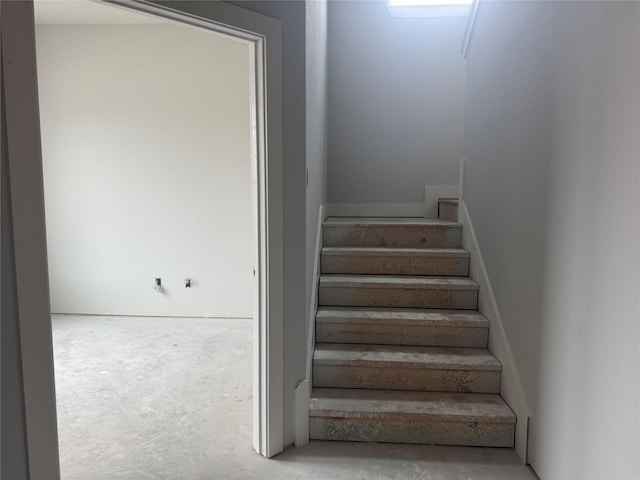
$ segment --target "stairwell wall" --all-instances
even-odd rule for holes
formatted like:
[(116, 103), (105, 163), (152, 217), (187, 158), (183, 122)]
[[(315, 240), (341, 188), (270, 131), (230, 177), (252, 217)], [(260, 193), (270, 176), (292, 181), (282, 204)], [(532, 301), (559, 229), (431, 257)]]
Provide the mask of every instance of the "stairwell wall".
[(306, 215), (306, 244), (307, 252), (306, 259), (307, 285), (306, 292), (307, 312), (311, 307), (312, 291), (315, 281), (313, 277), (314, 263), (317, 247), (316, 243), (318, 219), (320, 207), (326, 203), (327, 183), (327, 2), (323, 0), (306, 2), (306, 118), (307, 140), (306, 152), (307, 166)]
[(329, 1), (328, 21), (328, 202), (333, 203), (414, 203), (423, 201), (425, 185), (457, 184), (458, 178), (458, 163), (463, 154), (464, 91), (465, 65), (460, 50), (466, 21), (465, 17), (433, 18), (390, 18), (384, 1)]
[(464, 201), (469, 210), (518, 371), (532, 412), (528, 458), (541, 479), (638, 479), (640, 442), (640, 329), (640, 253), (637, 247), (640, 237), (640, 110), (640, 4), (631, 2), (498, 2), (481, 2), (467, 59)]

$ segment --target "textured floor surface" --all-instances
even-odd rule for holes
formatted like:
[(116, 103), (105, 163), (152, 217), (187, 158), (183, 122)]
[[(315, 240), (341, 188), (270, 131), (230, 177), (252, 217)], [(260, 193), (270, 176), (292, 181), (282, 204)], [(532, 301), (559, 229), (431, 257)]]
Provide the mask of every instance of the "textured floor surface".
[(514, 451), (502, 449), (329, 442), (314, 442), (300, 449), (291, 448), (270, 461), (254, 453), (251, 444), (252, 375), (251, 320), (56, 316), (53, 321), (62, 480), (162, 479), (171, 480), (245, 479), (366, 480), (384, 479), (515, 480), (536, 478), (520, 461)]

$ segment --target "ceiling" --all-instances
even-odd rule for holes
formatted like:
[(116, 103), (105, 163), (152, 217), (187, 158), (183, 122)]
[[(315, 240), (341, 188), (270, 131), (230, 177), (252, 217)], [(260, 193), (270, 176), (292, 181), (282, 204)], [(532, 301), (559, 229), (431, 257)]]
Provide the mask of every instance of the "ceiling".
[(88, 0), (34, 0), (35, 24), (154, 24), (171, 23), (168, 20), (147, 14), (138, 12), (118, 6), (110, 5), (103, 2)]

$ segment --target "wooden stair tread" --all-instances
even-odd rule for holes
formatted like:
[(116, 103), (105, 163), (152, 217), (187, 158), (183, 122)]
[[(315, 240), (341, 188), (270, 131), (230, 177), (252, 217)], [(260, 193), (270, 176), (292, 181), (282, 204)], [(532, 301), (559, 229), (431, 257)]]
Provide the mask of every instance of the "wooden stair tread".
[(324, 220), (323, 224), (327, 226), (405, 226), (410, 227), (414, 226), (421, 227), (428, 226), (461, 228), (461, 224), (446, 220), (435, 218), (409, 217), (405, 218), (387, 217), (329, 217)]
[(339, 417), (378, 418), (407, 418), (412, 421), (447, 421), (515, 424), (517, 418), (499, 395), (494, 394), (381, 390), (324, 388), (313, 388), (310, 406), (310, 417)]
[(449, 370), (501, 371), (501, 365), (488, 349), (478, 348), (440, 347), (393, 345), (349, 344), (327, 343), (318, 343), (313, 356), (314, 366), (337, 366), (382, 367), (392, 367)]
[(397, 256), (449, 258), (449, 257), (458, 258), (468, 258), (470, 253), (466, 250), (458, 248), (411, 248), (389, 247), (322, 247), (322, 255), (349, 256)]
[(320, 288), (324, 287), (339, 288), (351, 287), (366, 288), (397, 288), (463, 290), (478, 290), (479, 286), (476, 282), (467, 277), (437, 276), (409, 276), (387, 275), (360, 275), (338, 274), (324, 274), (320, 276)]
[(319, 306), (316, 316), (317, 321), (325, 323), (352, 323), (375, 324), (391, 324), (466, 327), (489, 328), (489, 321), (477, 311), (461, 310), (405, 308), (379, 307), (339, 307)]

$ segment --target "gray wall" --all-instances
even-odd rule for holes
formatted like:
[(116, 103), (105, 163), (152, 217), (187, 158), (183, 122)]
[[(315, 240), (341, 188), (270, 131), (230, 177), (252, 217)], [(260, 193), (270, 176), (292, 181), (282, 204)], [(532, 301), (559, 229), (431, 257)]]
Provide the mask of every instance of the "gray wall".
[[(1, 234), (2, 238), (1, 249), (1, 329), (0, 333), (1, 343), (1, 381), (0, 390), (2, 394), (0, 402), (0, 413), (2, 426), (0, 441), (1, 448), (0, 457), (0, 477), (8, 479), (26, 479), (28, 469), (24, 404), (24, 394), (22, 378), (17, 294), (16, 287), (15, 254), (14, 250), (12, 212), (9, 185), (9, 173), (4, 88), (2, 88), (1, 112), (2, 116), (1, 147), (1, 169), (0, 173), (1, 185)], [(4, 74), (1, 83), (4, 85)]]
[(328, 202), (423, 202), (424, 184), (458, 184), (459, 161), (463, 154), (464, 93), (465, 65), (460, 51), (466, 19), (462, 17), (436, 18), (390, 18), (385, 0), (369, 1), (330, 1), (328, 25), (329, 118), (328, 131)]
[(297, 1), (234, 1), (229, 3), (281, 20), (282, 29), (283, 137), (284, 203), (284, 371), (284, 445), (291, 444), (293, 440), (293, 391), (295, 386), (306, 374), (306, 257), (306, 212), (305, 163), (306, 149), (305, 72), (305, 3)]
[(464, 195), (532, 413), (529, 449), (530, 462), (542, 479), (610, 478), (635, 480), (640, 474), (639, 358), (640, 230), (640, 146), (637, 135), (640, 130), (640, 4), (635, 2), (482, 2), (467, 61), (465, 141), (466, 164)]
[(307, 261), (306, 265), (307, 277), (307, 311), (309, 311), (314, 280), (313, 275), (319, 209), (321, 205), (326, 203), (327, 176), (327, 136), (326, 131), (327, 123), (327, 0), (315, 0), (306, 2), (306, 107), (307, 163), (308, 179), (306, 201), (306, 241)]
[[(32, 479), (59, 479), (59, 471), (52, 343), (51, 335), (42, 177), (35, 63), (35, 37), (33, 23), (33, 10), (31, 2), (0, 2), (2, 40), (2, 160), (1, 164), (2, 188), (2, 350), (2, 476), (20, 480), (28, 475)], [(38, 332), (28, 336), (25, 332)], [(40, 454), (30, 454), (31, 450)]]

